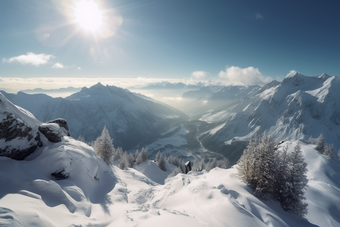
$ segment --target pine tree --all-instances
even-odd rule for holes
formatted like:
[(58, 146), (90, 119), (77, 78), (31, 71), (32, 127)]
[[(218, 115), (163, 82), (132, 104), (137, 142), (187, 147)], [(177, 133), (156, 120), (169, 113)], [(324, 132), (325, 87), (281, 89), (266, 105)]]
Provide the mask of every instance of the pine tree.
[(304, 195), (307, 186), (308, 180), (306, 175), (307, 171), (307, 165), (304, 161), (300, 145), (298, 144), (294, 147), (294, 151), (289, 155), (290, 162), (289, 169), (289, 175), (286, 194), (285, 193), (285, 197), (281, 203), (283, 209), (291, 212), (297, 215), (302, 217), (306, 215), (308, 210), (307, 209), (308, 204), (303, 202), (306, 199)]
[(148, 159), (148, 152), (147, 148), (142, 148), (141, 152), (138, 153), (137, 151), (136, 158), (136, 163), (139, 164), (140, 164), (144, 162)]
[(117, 161), (118, 162), (120, 160), (124, 153), (122, 148), (120, 147), (119, 147), (115, 150), (113, 158), (113, 161)]
[(257, 160), (258, 152), (259, 138), (256, 134), (255, 137), (251, 139), (247, 147), (244, 151), (238, 163), (238, 172), (240, 177), (243, 181), (248, 183), (248, 184), (252, 189), (256, 189), (258, 170)]
[(156, 156), (156, 161), (158, 166), (161, 170), (166, 171), (166, 160), (164, 155), (159, 151)]
[(93, 145), (93, 147), (97, 155), (103, 159), (107, 164), (112, 164), (113, 162), (113, 156), (115, 151), (114, 148), (112, 141), (112, 140), (106, 127), (105, 125), (101, 134), (95, 141)]
[(323, 152), (326, 157), (330, 159), (333, 159), (333, 144), (326, 144), (324, 148), (324, 152)]
[(209, 161), (205, 166), (205, 170), (208, 172), (212, 169), (216, 167), (217, 167), (217, 162), (216, 158), (210, 160)]
[(284, 146), (286, 147), (283, 147), (283, 151), (279, 151), (278, 153), (278, 157), (275, 162), (276, 166), (276, 170), (277, 176), (275, 177), (274, 190), (273, 199), (279, 201), (280, 203), (284, 202), (285, 198), (287, 197), (288, 189), (289, 181), (288, 183), (289, 177), (289, 171), (290, 157), (288, 153), (287, 154), (288, 149), (288, 146)]
[(121, 156), (119, 160), (119, 168), (123, 170), (127, 170), (128, 168), (128, 159), (125, 151)]
[(318, 139), (317, 138), (317, 143), (316, 150), (317, 150), (322, 153), (324, 153), (325, 145), (325, 139), (322, 133), (321, 133)]
[(133, 154), (131, 153), (126, 153), (127, 166), (130, 168), (132, 168), (135, 161), (135, 158)]
[(276, 174), (275, 167), (275, 158), (276, 152), (273, 140), (270, 136), (263, 135), (260, 143), (258, 146), (258, 159), (257, 168), (258, 172), (256, 173), (258, 178), (255, 189), (254, 194), (259, 197), (266, 199), (271, 198), (274, 193), (274, 186)]

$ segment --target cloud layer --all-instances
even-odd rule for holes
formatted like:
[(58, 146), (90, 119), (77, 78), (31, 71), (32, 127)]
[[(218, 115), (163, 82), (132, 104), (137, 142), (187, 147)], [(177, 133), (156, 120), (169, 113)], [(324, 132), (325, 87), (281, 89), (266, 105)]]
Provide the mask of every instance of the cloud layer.
[[(214, 78), (210, 76), (207, 78), (207, 73), (202, 71), (196, 71), (192, 73), (190, 78), (177, 79), (161, 78), (146, 78), (142, 77), (134, 78), (104, 78), (96, 77), (92, 78), (84, 77), (34, 77), (36, 78), (4, 77), (0, 77), (0, 88), (8, 92), (16, 92), (21, 90), (38, 88), (49, 89), (65, 88), (70, 86), (77, 87), (89, 87), (99, 82), (105, 85), (112, 85), (123, 88), (136, 87), (140, 87), (152, 83), (167, 81), (171, 83), (176, 83), (181, 82), (185, 84), (194, 84), (202, 86), (215, 85), (227, 86), (228, 85), (262, 85), (271, 81), (272, 81), (272, 78), (263, 76), (258, 69), (253, 67), (243, 68), (232, 66), (221, 72)], [(58, 68), (62, 66), (65, 68), (60, 62), (53, 65)], [(198, 79), (194, 79), (195, 76)]]
[(59, 69), (63, 69), (64, 67), (64, 65), (60, 63), (55, 63), (52, 67), (52, 68)]
[(18, 62), (22, 64), (30, 64), (36, 66), (47, 64), (51, 58), (52, 59), (54, 57), (53, 55), (41, 54), (35, 54), (31, 52), (29, 52), (25, 55), (22, 55), (10, 58), (11, 59), (7, 59), (3, 58), (3, 62), (11, 63), (14, 62)]
[(226, 69), (226, 71), (221, 71), (219, 74), (219, 78), (223, 79), (227, 83), (233, 85), (262, 85), (271, 81), (272, 81), (272, 78), (263, 76), (257, 68), (252, 67), (242, 68), (235, 66), (231, 66)]
[(202, 79), (206, 77), (207, 73), (203, 71), (196, 71), (192, 73), (191, 76), (192, 79)]

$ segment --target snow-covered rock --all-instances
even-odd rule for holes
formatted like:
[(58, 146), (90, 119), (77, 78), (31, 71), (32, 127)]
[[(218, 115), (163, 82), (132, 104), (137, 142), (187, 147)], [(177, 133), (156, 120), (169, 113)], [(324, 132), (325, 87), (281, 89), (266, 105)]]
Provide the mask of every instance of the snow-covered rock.
[(0, 156), (3, 156), (18, 160), (22, 160), (35, 151), (38, 147), (42, 145), (38, 131), (38, 126), (40, 122), (34, 118), (34, 116), (29, 112), (13, 104), (4, 97), (2, 93), (0, 93)]
[(66, 120), (62, 118), (57, 118), (57, 119), (49, 121), (48, 123), (55, 123), (59, 125), (60, 129), (64, 135), (69, 136), (70, 136), (69, 129), (68, 125)]
[(47, 139), (51, 142), (58, 143), (56, 142), (61, 142), (61, 138), (63, 137), (62, 132), (59, 125), (55, 123), (44, 123), (39, 126), (39, 131), (43, 134), (44, 134)]

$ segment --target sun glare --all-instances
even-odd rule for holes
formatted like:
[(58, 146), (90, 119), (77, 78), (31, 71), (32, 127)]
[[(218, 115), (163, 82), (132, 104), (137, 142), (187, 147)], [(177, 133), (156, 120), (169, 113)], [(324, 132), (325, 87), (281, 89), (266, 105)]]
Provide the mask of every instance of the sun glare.
[(78, 2), (75, 7), (75, 16), (74, 14), (77, 24), (82, 28), (87, 31), (93, 32), (97, 32), (102, 28), (103, 24), (103, 14), (101, 10), (96, 2), (83, 0), (83, 1)]

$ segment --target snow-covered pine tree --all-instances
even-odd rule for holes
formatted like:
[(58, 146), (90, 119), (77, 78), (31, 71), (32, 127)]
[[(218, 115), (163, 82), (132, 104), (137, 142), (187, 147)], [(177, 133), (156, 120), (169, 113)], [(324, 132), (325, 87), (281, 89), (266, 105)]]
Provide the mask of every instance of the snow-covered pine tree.
[(93, 145), (93, 147), (97, 155), (103, 159), (107, 164), (112, 164), (113, 162), (113, 156), (115, 151), (114, 148), (112, 141), (112, 140), (106, 127), (105, 125), (101, 134), (95, 141)]
[(322, 153), (324, 153), (325, 145), (325, 139), (322, 133), (321, 133), (318, 139), (317, 140), (317, 145), (315, 149)]
[(136, 159), (136, 163), (139, 164), (143, 163), (144, 162), (148, 159), (148, 152), (147, 148), (142, 148), (142, 150), (137, 154)]
[(194, 160), (193, 165), (192, 167), (193, 171), (199, 172), (205, 169), (205, 164), (204, 160), (200, 160), (202, 161), (195, 161)]
[(133, 154), (131, 153), (126, 153), (127, 166), (130, 168), (132, 168), (135, 161), (135, 158)]
[(257, 158), (258, 152), (258, 146), (260, 142), (259, 136), (255, 135), (250, 141), (247, 147), (244, 151), (243, 154), (238, 162), (238, 173), (241, 179), (249, 185), (253, 190), (256, 188), (258, 171)]
[(113, 161), (119, 161), (123, 155), (124, 153), (122, 148), (120, 147), (119, 147), (115, 150), (113, 158)]
[(156, 161), (158, 166), (161, 170), (166, 171), (166, 160), (164, 155), (159, 151), (156, 156)]
[(294, 148), (293, 152), (289, 154), (289, 173), (287, 181), (288, 182), (287, 187), (284, 198), (281, 204), (284, 210), (291, 212), (297, 215), (302, 217), (306, 215), (308, 210), (307, 209), (308, 204), (303, 202), (306, 200), (304, 194), (308, 181), (306, 174), (307, 172), (307, 165), (304, 160), (302, 153), (300, 144), (297, 144)]
[(125, 151), (120, 157), (119, 162), (119, 168), (123, 170), (129, 169), (128, 168), (128, 159)]
[(277, 174), (275, 166), (275, 161), (277, 150), (274, 149), (275, 147), (273, 139), (270, 136), (264, 135), (261, 137), (261, 141), (258, 146), (257, 155), (257, 161), (256, 165), (258, 165), (256, 175), (257, 181), (254, 193), (257, 196), (266, 199), (272, 198), (274, 193), (274, 189), (275, 179)]
[(323, 152), (326, 157), (330, 159), (333, 159), (333, 149), (334, 145), (332, 144), (326, 144), (324, 148), (324, 152)]
[(210, 160), (209, 161), (207, 164), (206, 162), (205, 169), (208, 173), (211, 169), (212, 169), (216, 167), (217, 167), (217, 162), (216, 158), (214, 158)]
[(155, 160), (157, 164), (159, 160), (161, 155), (162, 155), (160, 151), (158, 151), (158, 153), (156, 155)]
[(287, 154), (288, 149), (288, 145), (284, 146), (282, 151), (278, 151), (277, 157), (275, 162), (276, 168), (276, 172), (277, 174), (275, 178), (274, 189), (273, 199), (279, 201), (280, 203), (284, 202), (285, 198), (287, 197), (288, 189), (289, 181), (288, 183), (289, 175), (289, 171), (290, 157), (288, 153)]

